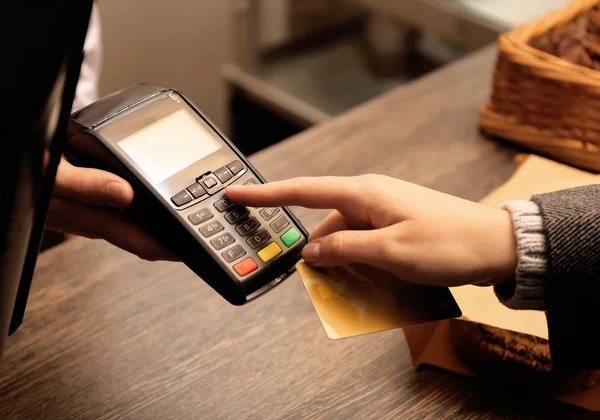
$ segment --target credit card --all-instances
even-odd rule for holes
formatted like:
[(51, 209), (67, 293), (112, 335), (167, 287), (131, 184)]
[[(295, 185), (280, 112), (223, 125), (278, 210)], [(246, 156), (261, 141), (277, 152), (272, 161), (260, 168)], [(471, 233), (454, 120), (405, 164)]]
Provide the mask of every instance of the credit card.
[(460, 317), (462, 313), (448, 288), (441, 288), (411, 285), (401, 281), (394, 276), (384, 271), (364, 266), (357, 266), (328, 269), (315, 268), (301, 261), (296, 267), (328, 337), (333, 340), (412, 326), (425, 323)]

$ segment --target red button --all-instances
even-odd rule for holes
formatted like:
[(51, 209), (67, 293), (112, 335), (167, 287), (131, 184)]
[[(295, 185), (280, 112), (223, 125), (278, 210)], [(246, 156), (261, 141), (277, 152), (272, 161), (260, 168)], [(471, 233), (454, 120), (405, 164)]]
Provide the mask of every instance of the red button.
[(234, 269), (240, 277), (246, 276), (247, 275), (252, 272), (258, 268), (258, 266), (255, 261), (251, 258), (248, 258), (233, 266)]

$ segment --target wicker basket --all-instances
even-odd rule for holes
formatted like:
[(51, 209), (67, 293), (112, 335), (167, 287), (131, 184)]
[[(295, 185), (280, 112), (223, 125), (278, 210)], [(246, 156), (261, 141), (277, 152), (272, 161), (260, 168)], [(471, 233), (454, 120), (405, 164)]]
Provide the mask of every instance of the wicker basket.
[(531, 150), (571, 165), (600, 173), (600, 71), (570, 63), (530, 45), (531, 41), (547, 33), (558, 26), (569, 22), (598, 4), (600, 0), (576, 0), (565, 8), (556, 11), (536, 22), (520, 26), (499, 38), (499, 48), (492, 91), (489, 101), (480, 108), (480, 124), (484, 133), (517, 143)]

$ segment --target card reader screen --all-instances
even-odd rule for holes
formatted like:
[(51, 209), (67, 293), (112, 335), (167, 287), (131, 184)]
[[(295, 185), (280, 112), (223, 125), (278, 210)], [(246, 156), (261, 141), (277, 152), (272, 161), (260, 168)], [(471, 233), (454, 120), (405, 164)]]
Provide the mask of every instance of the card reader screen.
[(185, 109), (181, 109), (147, 126), (117, 143), (142, 170), (152, 182), (159, 183), (199, 160), (205, 157), (221, 148), (220, 142), (196, 120), (194, 115)]

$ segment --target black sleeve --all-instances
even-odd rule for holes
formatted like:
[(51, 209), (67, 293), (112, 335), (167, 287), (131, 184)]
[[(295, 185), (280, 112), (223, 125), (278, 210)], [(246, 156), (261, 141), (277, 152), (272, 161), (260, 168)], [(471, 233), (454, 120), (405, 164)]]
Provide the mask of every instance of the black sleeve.
[(532, 200), (540, 207), (548, 254), (547, 309), (550, 348), (554, 367), (564, 369), (600, 369), (600, 185), (594, 185), (534, 196)]

